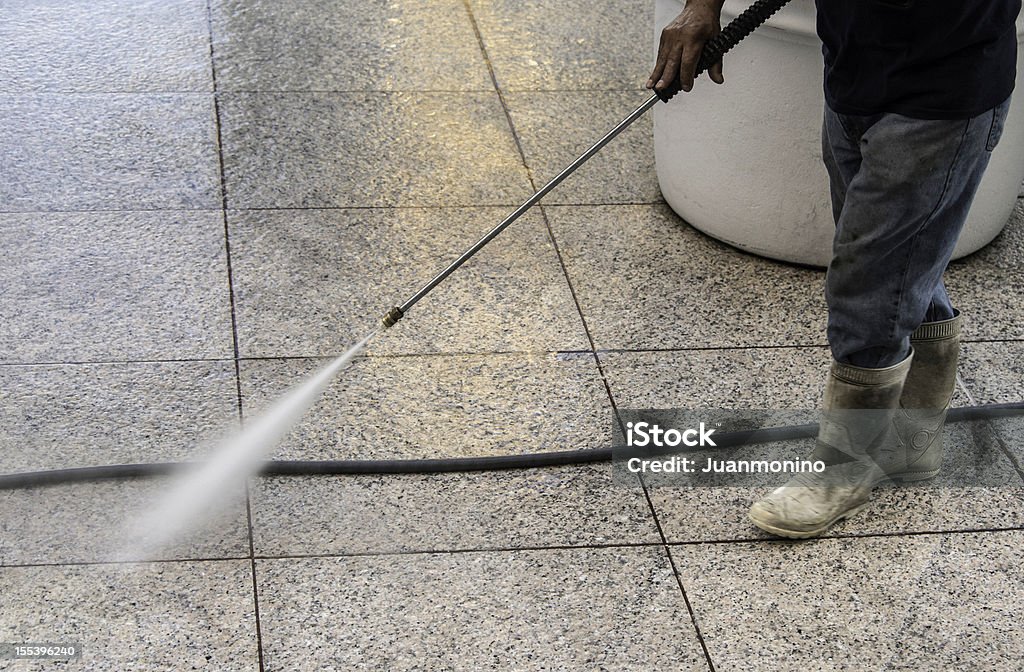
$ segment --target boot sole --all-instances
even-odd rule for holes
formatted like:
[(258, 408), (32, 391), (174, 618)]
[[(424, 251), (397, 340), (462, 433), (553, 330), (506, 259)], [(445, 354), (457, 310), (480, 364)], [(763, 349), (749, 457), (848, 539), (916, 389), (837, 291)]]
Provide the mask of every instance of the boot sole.
[(869, 501), (841, 513), (822, 526), (811, 530), (794, 530), (778, 527), (768, 523), (760, 521), (748, 512), (748, 517), (754, 525), (763, 530), (777, 536), (793, 539), (806, 539), (819, 536), (837, 523), (855, 515), (865, 509), (871, 503)]
[(941, 469), (924, 472), (907, 472), (896, 474), (886, 475), (876, 480), (874, 486), (888, 481), (892, 481), (902, 483), (906, 483), (922, 481), (932, 479), (940, 473)]
[(938, 475), (941, 470), (939, 469), (934, 469), (936, 470), (924, 472), (908, 472), (900, 474), (895, 474), (891, 476), (892, 479), (907, 482), (911, 482), (931, 479)]

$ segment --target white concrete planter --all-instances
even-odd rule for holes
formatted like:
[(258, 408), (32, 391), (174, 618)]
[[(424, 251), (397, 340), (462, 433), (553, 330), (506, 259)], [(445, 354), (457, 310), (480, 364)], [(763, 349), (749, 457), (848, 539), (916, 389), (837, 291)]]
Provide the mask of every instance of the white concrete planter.
[[(654, 108), (656, 166), (661, 189), (669, 205), (690, 224), (716, 238), (752, 253), (792, 262), (822, 266), (829, 263), (833, 228), (827, 178), (821, 159), (820, 134), (823, 104), (821, 44), (815, 33), (814, 0), (795, 0), (732, 51), (725, 59), (725, 86), (716, 86), (704, 77), (692, 91)], [(1000, 233), (1012, 212), (1024, 175), (1024, 48), (1020, 49), (1018, 69), (1018, 86), (1000, 145), (993, 156), (954, 256), (960, 257), (980, 249)], [(655, 52), (661, 29), (683, 8), (681, 0), (656, 0)], [(723, 24), (748, 6), (750, 0), (726, 0)], [(1018, 25), (1018, 35), (1024, 43), (1024, 17)]]

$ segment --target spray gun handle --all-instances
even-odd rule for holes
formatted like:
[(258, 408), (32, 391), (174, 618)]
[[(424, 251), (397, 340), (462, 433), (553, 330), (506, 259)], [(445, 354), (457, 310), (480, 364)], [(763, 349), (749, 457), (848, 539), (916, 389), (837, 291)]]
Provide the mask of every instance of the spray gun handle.
[[(740, 14), (723, 29), (720, 33), (705, 44), (695, 71), (695, 78), (707, 70), (713, 64), (721, 60), (723, 56), (791, 0), (756, 0), (752, 5)], [(682, 89), (678, 79), (665, 89), (654, 93), (666, 103)]]
[[(712, 64), (721, 59), (721, 56), (727, 48), (723, 50), (720, 44), (713, 44), (722, 37), (722, 32), (720, 34), (705, 44), (695, 70), (694, 77), (695, 79), (708, 70)], [(681, 91), (681, 83), (677, 77), (669, 86), (662, 90), (655, 90), (656, 95), (660, 98), (662, 102), (667, 102), (673, 97)], [(714, 60), (709, 60), (715, 57), (716, 53), (718, 57)]]

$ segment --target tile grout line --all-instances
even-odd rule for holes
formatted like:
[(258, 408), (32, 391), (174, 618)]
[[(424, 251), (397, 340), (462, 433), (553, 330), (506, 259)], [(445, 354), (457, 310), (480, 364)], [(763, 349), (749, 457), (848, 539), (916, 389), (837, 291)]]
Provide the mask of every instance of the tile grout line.
[[(352, 558), (397, 557), (425, 555), (462, 555), (527, 551), (533, 552), (587, 550), (662, 548), (709, 545), (758, 544), (796, 545), (834, 541), (912, 537), (992, 534), (1024, 532), (1024, 526), (907, 531), (829, 535), (806, 541), (797, 541), (780, 538), (756, 538), (716, 539), (670, 542), (629, 542), (601, 544), (475, 547), (451, 549), (425, 549), (376, 552), (372, 551), (281, 554), (262, 554), (253, 556), (257, 560), (335, 559)], [(249, 554), (235, 556), (166, 558), (146, 560), (103, 560), (0, 563), (0, 570), (41, 567), (74, 567), (188, 563), (209, 563), (251, 561)]]
[[(280, 205), (272, 206), (239, 206), (227, 208), (232, 212), (297, 211), (393, 210), (500, 209), (516, 208), (520, 203), (498, 202), (465, 204), (445, 202), (444, 204), (421, 203), (417, 204), (394, 204), (297, 206)], [(64, 214), (177, 212), (191, 213), (196, 212), (220, 212), (222, 208), (184, 207), (127, 207), (125, 208), (100, 208), (52, 209), (0, 210), (0, 214), (13, 216), (22, 215), (41, 215)], [(576, 208), (592, 208), (668, 206), (663, 200), (647, 201), (588, 202), (547, 203), (545, 207)]]
[[(651, 348), (620, 348), (545, 350), (516, 350), (429, 352), (368, 353), (359, 356), (368, 359), (393, 359), (427, 357), (474, 357), (532, 355), (570, 355), (599, 354), (668, 354), (727, 351), (749, 351), (826, 349), (828, 345), (819, 343), (799, 344), (737, 345)], [(196, 357), (192, 358), (178, 358), (70, 360), (0, 362), (0, 368), (56, 366), (88, 366), (134, 364), (204, 363), (232, 362), (234, 358), (224, 357)], [(257, 361), (326, 360), (334, 358), (334, 354), (311, 354), (298, 355), (259, 355), (241, 356), (237, 358), (240, 362)], [(963, 341), (968, 344), (985, 343), (1024, 343), (1024, 339), (1002, 339), (987, 341)], [(972, 398), (963, 383), (958, 381), (967, 398)], [(971, 400), (971, 405), (977, 405), (976, 401)]]
[[(427, 357), (475, 357), (529, 355), (553, 355), (614, 354), (665, 354), (699, 352), (827, 349), (828, 345), (819, 343), (801, 344), (736, 345), (652, 348), (620, 348), (545, 350), (518, 350), (423, 352), (368, 353), (359, 356), (368, 359), (393, 359)], [(234, 358), (222, 357), (195, 357), (191, 358), (160, 358), (76, 360), (26, 361), (0, 362), (0, 368), (56, 366), (89, 366), (135, 364), (204, 363), (233, 362)], [(260, 355), (240, 356), (236, 359), (242, 362), (253, 361), (324, 360), (335, 358), (336, 354), (304, 354), (300, 355)], [(963, 341), (968, 344), (1006, 344), (1023, 343), (1024, 339), (982, 340)], [(977, 405), (960, 378), (957, 383), (973, 405)]]
[(477, 21), (468, 0), (462, 0), (463, 6), (476, 38), (478, 47), (487, 69), (491, 80), (494, 92), (497, 96), (508, 125), (510, 133), (527, 174), (531, 189), (536, 193), (537, 188), (519, 137), (516, 131), (506, 99), (497, 79), (491, 60), (488, 53)]
[[(593, 338), (559, 246), (543, 204), (538, 206), (543, 222), (576, 309), (590, 347), (590, 351), (571, 351), (578, 354), (589, 353), (593, 358), (615, 416), (618, 417), (613, 396)], [(463, 4), (478, 42), (479, 49), (484, 60), (507, 121), (508, 127), (518, 151), (532, 189), (537, 190), (536, 182), (528, 161), (505, 98), (498, 81), (478, 24), (468, 0), (463, 0)]]
[(986, 423), (991, 431), (996, 442), (999, 446), (1001, 450), (1010, 462), (1012, 466), (1022, 483), (1024, 485), (1024, 466), (1007, 444), (1000, 429), (994, 425), (993, 420), (987, 420)]
[[(695, 613), (672, 554), (647, 485), (641, 476), (637, 475), (637, 481), (641, 488), (648, 507), (648, 511), (661, 542), (655, 545), (659, 546), (668, 560), (690, 618), (696, 636), (710, 672), (715, 672), (715, 667)], [(572, 282), (549, 220), (543, 206), (541, 206), (542, 216), (580, 318), (586, 335), (591, 347), (591, 353), (609, 401), (615, 421), (624, 434), (623, 424), (619, 411), (618, 406), (599, 355), (575, 288)]]
[(638, 549), (662, 547), (659, 540), (650, 542), (629, 542), (600, 544), (511, 546), (479, 547), (472, 547), (448, 549), (420, 549), (377, 552), (373, 551), (358, 551), (347, 553), (304, 553), (261, 555), (256, 557), (261, 560), (317, 559), (318, 558), (354, 558), (403, 557), (427, 555), (466, 555), (492, 553), (513, 553), (523, 551), (532, 552), (590, 550)]
[(235, 367), (235, 375), (237, 402), (238, 421), (243, 422), (243, 413), (239, 363), (240, 357), (234, 287), (233, 282), (233, 270), (231, 252), (230, 232), (227, 215), (228, 209), (228, 201), (222, 137), (221, 115), (217, 89), (216, 68), (214, 62), (214, 50), (212, 22), (212, 10), (209, 0), (206, 1), (208, 35), (210, 43), (209, 51), (213, 89), (213, 99), (215, 128), (220, 184), (221, 207), (220, 211), (223, 227), (229, 303), (230, 310), (233, 359)]
[(691, 621), (694, 630), (710, 672), (715, 672), (715, 666), (699, 624), (698, 619), (683, 582), (682, 577), (671, 551), (669, 543), (659, 520), (646, 483), (638, 476), (649, 506), (653, 513), (658, 532), (662, 539), (662, 548), (668, 560)]
[[(547, 214), (543, 206), (540, 206), (540, 212), (559, 263), (590, 346), (592, 357), (606, 392), (615, 421), (622, 427), (622, 423), (615, 400), (591, 332)], [(695, 614), (673, 558), (655, 508), (643, 479), (638, 476), (637, 479), (644, 493), (649, 512), (661, 541), (660, 546), (671, 567), (691, 620), (692, 625), (710, 672), (715, 672), (715, 668)], [(537, 188), (535, 180), (503, 93), (497, 79), (480, 30), (468, 0), (462, 1), (478, 41), (479, 47), (488, 69), (514, 141), (520, 155), (532, 188), (536, 192)]]
[[(240, 426), (244, 426), (244, 418), (240, 366), (240, 354), (230, 241), (230, 229), (228, 221), (228, 198), (222, 136), (221, 115), (217, 84), (212, 9), (210, 0), (206, 0), (206, 6), (211, 79), (213, 87), (213, 99), (221, 197), (221, 213), (224, 230), (224, 237), (234, 362), (238, 421)], [(256, 563), (255, 559), (252, 506), (250, 488), (250, 479), (246, 479), (245, 502), (248, 548), (248, 558), (251, 581), (258, 668), (261, 672), (265, 670), (264, 656)]]
[[(691, 620), (692, 625), (710, 672), (715, 672), (715, 667), (693, 608), (672, 554), (647, 485), (641, 475), (637, 475), (637, 480), (643, 492), (648, 508), (648, 512), (659, 536), (661, 549), (668, 560)], [(556, 240), (555, 235), (542, 205), (541, 212), (551, 240), (557, 255), (592, 350), (592, 355), (606, 392), (615, 421), (619, 426), (621, 432), (625, 433), (618, 406), (599, 355), (589, 327)]]
[[(585, 352), (592, 356), (616, 420), (621, 424), (614, 398), (603, 367), (593, 338), (559, 246), (543, 204), (538, 205), (544, 225), (578, 314), (586, 337), (590, 347), (590, 351), (573, 351), (581, 354)], [(510, 132), (518, 150), (532, 188), (537, 191), (535, 180), (510, 112), (498, 82), (479, 27), (468, 0), (462, 1), (478, 41), (479, 48), (489, 72), (495, 90), (506, 117)]]
[[(556, 238), (543, 205), (538, 205), (541, 217), (573, 301), (590, 347), (590, 351), (572, 351), (581, 354), (587, 352), (592, 356), (615, 416), (618, 416), (613, 396), (597, 351), (596, 346)], [(498, 81), (478, 24), (468, 0), (463, 0), (463, 4), (476, 37), (481, 54), (484, 60), (507, 121), (510, 133), (516, 146), (532, 189), (537, 190), (536, 182), (528, 161), (505, 98)]]
[[(711, 346), (698, 348), (616, 349), (575, 349), (553, 350), (544, 349), (530, 350), (517, 350), (420, 352), (368, 353), (359, 357), (369, 359), (392, 359), (426, 357), (476, 357), (526, 355), (559, 355), (608, 354), (644, 354), (747, 350), (799, 349), (824, 349), (827, 345), (815, 344), (794, 345)], [(0, 367), (77, 366), (131, 364), (201, 363), (232, 362), (232, 357), (197, 357), (192, 358), (93, 360), (22, 362), (0, 362)], [(250, 361), (319, 359), (326, 360), (335, 358), (337, 354), (321, 354), (312, 353), (299, 355), (260, 355), (238, 356), (240, 362)]]
[[(366, 94), (373, 95), (448, 94), (452, 95), (490, 93), (490, 89), (483, 88), (449, 89), (411, 88), (387, 89), (359, 88), (341, 88), (337, 89), (221, 89), (221, 93), (232, 95), (240, 94), (245, 95), (319, 95), (328, 94), (353, 95)], [(160, 96), (194, 96), (198, 97), (208, 95), (211, 91), (194, 89), (164, 90), (95, 90), (73, 89), (52, 89), (43, 91), (0, 91), (0, 96), (29, 98), (38, 97), (108, 96), (113, 95), (153, 97)], [(647, 93), (646, 87), (623, 87), (617, 87), (572, 89), (573, 92), (588, 93)], [(518, 94), (565, 94), (567, 89), (509, 88), (510, 92)]]

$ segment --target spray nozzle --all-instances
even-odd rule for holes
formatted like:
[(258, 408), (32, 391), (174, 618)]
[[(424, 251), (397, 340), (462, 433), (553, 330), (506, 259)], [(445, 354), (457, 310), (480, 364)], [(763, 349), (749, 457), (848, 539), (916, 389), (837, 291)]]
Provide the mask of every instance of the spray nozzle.
[(393, 326), (403, 317), (404, 313), (397, 305), (387, 312), (381, 319), (384, 329), (387, 329)]

